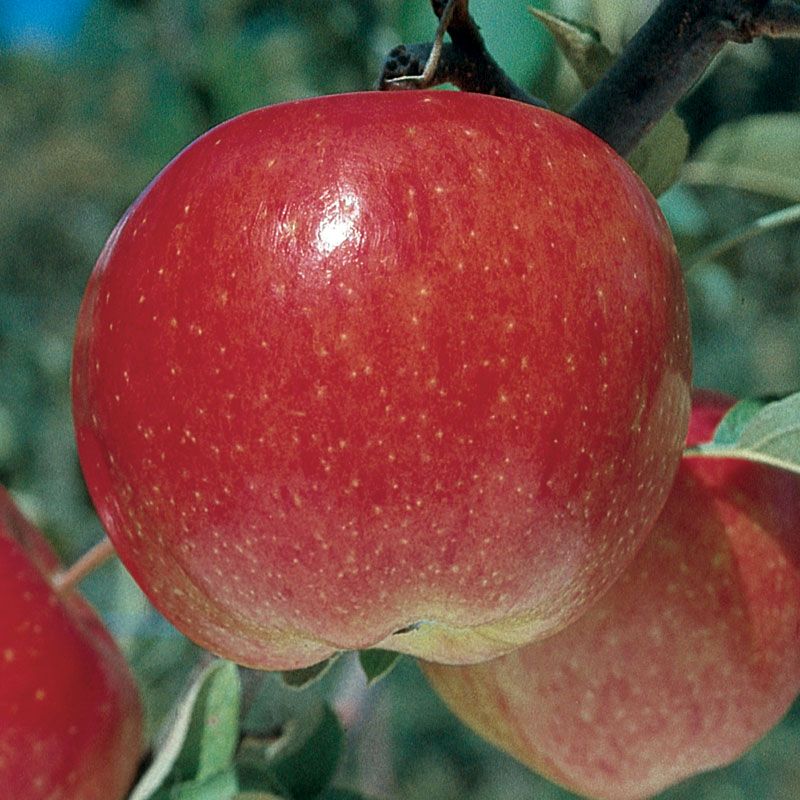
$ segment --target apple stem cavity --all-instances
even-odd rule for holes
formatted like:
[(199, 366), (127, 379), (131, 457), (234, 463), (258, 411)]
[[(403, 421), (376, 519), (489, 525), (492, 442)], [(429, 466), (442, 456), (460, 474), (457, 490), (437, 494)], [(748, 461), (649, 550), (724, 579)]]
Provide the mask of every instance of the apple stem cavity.
[(62, 596), (74, 590), (81, 581), (108, 561), (115, 555), (115, 549), (108, 537), (104, 537), (79, 558), (76, 562), (66, 569), (55, 574), (51, 579), (54, 590)]
[(418, 622), (409, 624), (393, 632), (393, 636), (401, 635), (411, 633), (419, 629), (424, 624), (423, 620)]

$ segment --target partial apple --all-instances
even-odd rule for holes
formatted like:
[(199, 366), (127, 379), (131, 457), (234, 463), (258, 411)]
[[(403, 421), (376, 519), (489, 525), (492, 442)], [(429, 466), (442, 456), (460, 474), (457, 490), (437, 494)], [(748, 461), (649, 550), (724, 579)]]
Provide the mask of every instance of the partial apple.
[(653, 198), (624, 162), (598, 138), (564, 117), (519, 103), (475, 94), (374, 92), (313, 99), (256, 110), (219, 126), (192, 143), (157, 176), (115, 228), (92, 274), (78, 320), (73, 369), (74, 415), (81, 464), (98, 512), (122, 559), (154, 604), (189, 637), (217, 653), (252, 667), (284, 669), (308, 665), (340, 650), (378, 646), (451, 662), (476, 662), (553, 631), (581, 613), (624, 569), (652, 526), (671, 484), (688, 424), (690, 351), (686, 300), (672, 238)]
[[(800, 690), (800, 477), (774, 468), (731, 459), (685, 458), (671, 494), (650, 539), (623, 576), (602, 600), (578, 621), (548, 639), (488, 663), (466, 668), (422, 664), (426, 676), (456, 714), (477, 732), (554, 781), (585, 796), (605, 800), (640, 800), (692, 775), (733, 761), (771, 729), (782, 717)], [(688, 443), (706, 442), (732, 401), (715, 394), (696, 394)]]
[(142, 753), (142, 713), (137, 688), (125, 660), (96, 614), (74, 590), (60, 597), (51, 586), (50, 579), (60, 568), (55, 555), (43, 535), (24, 519), (5, 490), (0, 487), (0, 694), (0, 785), (4, 797), (28, 800), (120, 800), (127, 794)]

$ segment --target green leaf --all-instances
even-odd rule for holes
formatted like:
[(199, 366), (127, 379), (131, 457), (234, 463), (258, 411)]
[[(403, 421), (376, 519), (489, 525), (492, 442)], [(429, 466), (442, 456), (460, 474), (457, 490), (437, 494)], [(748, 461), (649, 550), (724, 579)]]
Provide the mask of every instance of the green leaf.
[(604, 41), (613, 49), (620, 49), (633, 35), (644, 22), (649, 15), (653, 4), (648, 7), (648, 3), (641, 0), (589, 0), (587, 12), (594, 26), (599, 30)]
[(718, 425), (714, 433), (713, 443), (722, 446), (735, 446), (748, 424), (762, 409), (768, 405), (769, 401), (753, 398), (738, 401), (725, 415)]
[(276, 791), (295, 800), (317, 797), (329, 784), (336, 770), (344, 743), (344, 733), (336, 715), (327, 703), (320, 702), (286, 723), (281, 734), (277, 739), (248, 736), (242, 740), (238, 758), (241, 787), (251, 791), (262, 790)]
[(395, 666), (400, 656), (399, 653), (376, 648), (359, 652), (359, 662), (364, 672), (367, 679), (367, 684), (371, 685), (387, 675)]
[[(640, 177), (654, 196), (658, 197), (675, 183), (688, 154), (689, 138), (685, 125), (675, 111), (671, 110), (661, 119), (641, 142), (628, 159), (631, 166)], [(583, 86), (588, 89), (596, 83), (614, 62), (617, 56), (604, 44), (598, 31), (593, 27), (536, 9), (530, 8), (531, 13), (545, 25), (554, 37), (559, 48), (576, 72)]]
[(253, 791), (240, 792), (235, 796), (234, 800), (284, 800), (284, 798), (280, 798), (279, 796), (269, 792)]
[(344, 742), (344, 734), (337, 716), (327, 704), (320, 704), (318, 713), (306, 717), (289, 726), (286, 734), (273, 747), (270, 769), (281, 785), (287, 788), (291, 796), (297, 798), (313, 797), (321, 792), (332, 779), (341, 754)]
[(683, 265), (686, 272), (701, 263), (714, 262), (727, 252), (749, 241), (755, 237), (787, 225), (797, 224), (800, 220), (800, 203), (799, 203), (762, 216), (709, 243), (693, 253), (689, 259), (684, 259)]
[(239, 786), (235, 769), (231, 767), (226, 770), (203, 780), (188, 781), (171, 787), (159, 793), (159, 799), (163, 793), (164, 800), (232, 800), (237, 795)]
[(241, 684), (237, 667), (232, 662), (218, 662), (216, 669), (204, 680), (197, 697), (190, 725), (184, 745), (174, 767), (176, 773), (189, 779), (201, 781), (216, 775), (232, 765), (239, 737), (239, 722), (241, 699)]
[(686, 454), (692, 456), (723, 457), (738, 458), (767, 464), (800, 473), (800, 392), (780, 400), (742, 400), (729, 410), (718, 426), (711, 442), (688, 448)]
[(629, 164), (642, 179), (652, 194), (657, 198), (675, 183), (679, 176), (689, 150), (689, 135), (682, 120), (673, 109), (667, 113), (639, 144), (628, 158)]
[(129, 800), (148, 800), (157, 796), (157, 792), (170, 781), (176, 782), (199, 778), (206, 779), (224, 771), (230, 766), (238, 735), (238, 719), (240, 699), (240, 689), (237, 668), (229, 662), (216, 659), (199, 673), (172, 712), (158, 744), (153, 761), (130, 795)]
[(545, 25), (555, 39), (557, 45), (578, 76), (584, 88), (589, 88), (596, 83), (614, 62), (615, 56), (602, 42), (599, 32), (592, 27), (536, 8), (529, 8), (530, 13)]
[(333, 787), (335, 788), (330, 788), (319, 797), (319, 800), (372, 800), (372, 798), (354, 790), (346, 789), (341, 789)]
[(234, 796), (234, 800), (285, 800), (270, 792), (252, 791), (244, 791), (246, 792), (241, 792)]
[(281, 674), (284, 682), (287, 686), (296, 689), (302, 689), (314, 683), (326, 674), (338, 657), (338, 655), (334, 655), (325, 660), (311, 666), (294, 670), (283, 671)]
[(682, 178), (687, 184), (722, 185), (800, 203), (800, 113), (776, 113), (760, 115), (752, 115), (741, 120), (720, 126), (705, 140), (684, 168)]

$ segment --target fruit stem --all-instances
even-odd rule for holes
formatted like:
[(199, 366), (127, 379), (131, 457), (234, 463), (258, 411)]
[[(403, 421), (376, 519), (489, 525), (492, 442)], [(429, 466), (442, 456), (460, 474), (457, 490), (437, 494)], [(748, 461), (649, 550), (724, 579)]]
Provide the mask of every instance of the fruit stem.
[(57, 573), (52, 578), (52, 585), (56, 592), (62, 595), (74, 590), (82, 580), (109, 560), (115, 553), (114, 547), (108, 537), (104, 537), (101, 541), (96, 544), (85, 553), (73, 564), (67, 569)]
[[(422, 89), (449, 83), (465, 91), (495, 95), (539, 106), (547, 105), (513, 82), (489, 53), (479, 29), (468, 11), (468, 0), (432, 0), (433, 11), (440, 20), (434, 42), (397, 46), (387, 55), (377, 84), (379, 90)], [(451, 43), (443, 43), (445, 33), (450, 35)]]
[[(613, 65), (568, 114), (624, 156), (629, 155), (654, 125), (690, 90), (727, 42), (748, 43), (759, 37), (800, 38), (800, 5), (793, 0), (663, 0), (649, 19), (629, 42)], [(434, 11), (441, 21), (435, 42), (396, 46), (386, 57), (378, 83), (378, 89), (417, 89), (450, 83), (466, 91), (491, 94), (541, 106), (547, 105), (514, 83), (489, 53), (478, 28), (468, 10), (468, 0), (431, 0)], [(451, 36), (452, 44), (442, 44), (445, 31)], [(445, 13), (453, 17), (447, 22)]]

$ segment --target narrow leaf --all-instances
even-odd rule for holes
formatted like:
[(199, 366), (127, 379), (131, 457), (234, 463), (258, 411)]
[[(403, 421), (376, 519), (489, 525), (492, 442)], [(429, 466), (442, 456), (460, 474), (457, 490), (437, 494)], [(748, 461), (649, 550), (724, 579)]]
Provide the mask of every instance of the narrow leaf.
[(631, 37), (641, 26), (649, 15), (656, 3), (652, 0), (606, 0), (590, 0), (581, 4), (585, 9), (586, 18), (592, 20), (592, 23), (600, 33), (604, 42), (608, 44), (614, 49), (620, 49), (624, 42), (629, 41)]
[(170, 788), (168, 796), (169, 800), (233, 800), (238, 792), (238, 782), (235, 770), (231, 767), (226, 770), (203, 780), (196, 780), (179, 784)]
[[(628, 159), (631, 166), (640, 177), (654, 196), (658, 197), (676, 182), (688, 153), (689, 137), (685, 125), (675, 111), (671, 110), (661, 119), (641, 142)], [(599, 81), (618, 56), (604, 44), (599, 33), (595, 28), (537, 9), (530, 8), (531, 13), (545, 25), (554, 37), (559, 48), (575, 71), (584, 88), (589, 88)]]
[(718, 127), (703, 142), (683, 170), (682, 180), (691, 184), (723, 185), (789, 200), (800, 203), (800, 112), (753, 115)]
[(640, 177), (654, 196), (658, 197), (674, 184), (679, 176), (689, 150), (689, 134), (683, 121), (673, 109), (665, 114), (658, 123), (639, 144), (628, 158), (629, 164)]
[(237, 666), (230, 662), (222, 662), (205, 680), (199, 692), (185, 742), (173, 770), (183, 779), (203, 781), (227, 769), (232, 763), (239, 737), (239, 720), (241, 697), (241, 684)]
[(282, 678), (285, 684), (290, 687), (296, 689), (301, 689), (306, 687), (320, 679), (331, 667), (338, 657), (338, 655), (334, 655), (327, 659), (311, 666), (294, 670), (282, 671)]
[(256, 791), (247, 791), (239, 793), (235, 796), (234, 800), (285, 800), (277, 795), (271, 793)]
[(691, 255), (690, 259), (684, 261), (684, 271), (687, 272), (698, 264), (715, 260), (734, 248), (760, 235), (786, 225), (797, 224), (800, 220), (800, 203), (799, 203), (762, 216), (736, 229), (722, 237), (709, 243)]
[(530, 13), (545, 25), (554, 38), (558, 47), (577, 74), (584, 88), (589, 88), (595, 84), (614, 62), (615, 56), (602, 42), (599, 32), (592, 27), (536, 8), (529, 8)]
[(130, 795), (129, 800), (149, 800), (153, 798), (169, 777), (178, 761), (186, 744), (196, 710), (202, 717), (202, 709), (198, 709), (198, 701), (208, 681), (212, 681), (217, 674), (229, 670), (233, 665), (221, 660), (216, 660), (199, 672), (182, 698), (172, 710), (156, 748), (154, 759)]
[(750, 421), (770, 402), (766, 400), (752, 398), (739, 401), (727, 412), (716, 428), (712, 441), (715, 445), (724, 446), (735, 446)]
[(767, 464), (800, 473), (800, 392), (779, 400), (742, 400), (729, 410), (718, 426), (712, 441), (687, 449), (686, 454), (692, 456), (723, 457), (738, 458)]
[(285, 800), (277, 795), (271, 793), (258, 791), (244, 791), (246, 792), (241, 792), (234, 796), (234, 800)]
[(367, 679), (367, 684), (371, 685), (385, 676), (394, 668), (400, 655), (399, 653), (376, 648), (359, 652), (359, 662), (364, 672)]

